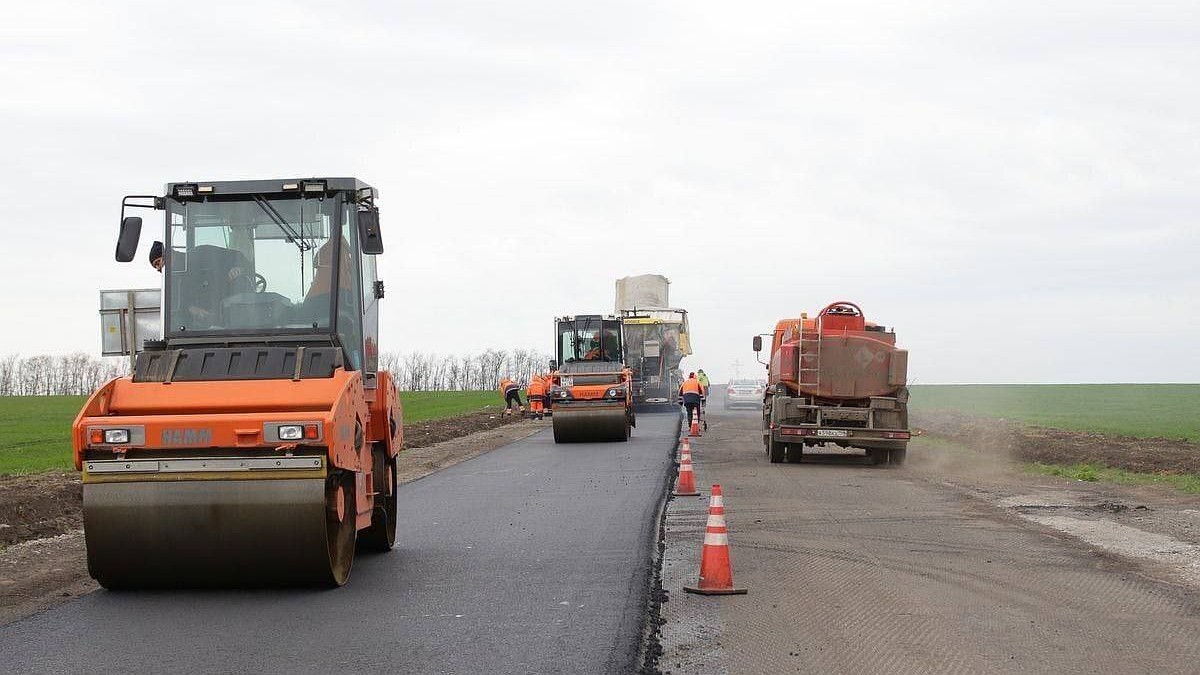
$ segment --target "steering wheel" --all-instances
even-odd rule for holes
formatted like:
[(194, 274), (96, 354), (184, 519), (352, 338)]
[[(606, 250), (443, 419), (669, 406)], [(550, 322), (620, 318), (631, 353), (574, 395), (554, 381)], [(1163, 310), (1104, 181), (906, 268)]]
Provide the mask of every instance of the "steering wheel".
[(254, 273), (254, 289), (256, 293), (265, 293), (267, 286), (267, 281), (264, 276), (258, 273)]

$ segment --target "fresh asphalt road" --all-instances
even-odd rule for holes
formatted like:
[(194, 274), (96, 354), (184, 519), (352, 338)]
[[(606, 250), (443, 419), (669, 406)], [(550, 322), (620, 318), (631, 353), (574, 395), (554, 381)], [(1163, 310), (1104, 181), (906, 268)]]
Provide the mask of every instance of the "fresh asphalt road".
[(636, 670), (660, 502), (667, 484), (679, 419), (677, 415), (641, 415), (630, 443), (556, 445), (548, 430), (400, 487), (398, 549), (387, 554), (359, 555), (348, 585), (336, 590), (97, 592), (43, 613), (0, 628), (0, 672), (334, 673), (339, 672), (471, 673), (626, 673)]

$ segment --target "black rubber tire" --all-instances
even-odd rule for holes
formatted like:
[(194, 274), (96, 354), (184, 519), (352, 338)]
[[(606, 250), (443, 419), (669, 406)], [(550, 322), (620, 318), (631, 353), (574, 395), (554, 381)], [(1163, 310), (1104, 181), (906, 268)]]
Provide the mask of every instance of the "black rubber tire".
[[(326, 485), (326, 531), (328, 551), (330, 565), (328, 578), (324, 580), (324, 585), (331, 587), (341, 586), (348, 580), (352, 568), (356, 546), (357, 532), (355, 524), (355, 481), (352, 473), (338, 471), (330, 476)], [(336, 516), (334, 500), (339, 484), (342, 488), (343, 500), (343, 518), (339, 521)]]
[(802, 462), (803, 447), (803, 443), (787, 444), (786, 462), (795, 464)]
[[(397, 468), (396, 457), (382, 460), (382, 469), (385, 473), (375, 484), (374, 489), (376, 493), (371, 525), (359, 534), (359, 545), (362, 550), (380, 552), (387, 552), (394, 548), (396, 537), (397, 513)], [(391, 494), (386, 494), (387, 488), (388, 474), (390, 474)]]
[(768, 449), (769, 461), (774, 464), (783, 462), (785, 460), (787, 445), (769, 438), (768, 441)]
[(868, 451), (868, 455), (873, 465), (880, 466), (888, 464), (889, 460), (890, 450), (878, 448), (873, 448)]
[(905, 463), (907, 451), (906, 448), (892, 450), (890, 454), (890, 464), (897, 466), (901, 466)]

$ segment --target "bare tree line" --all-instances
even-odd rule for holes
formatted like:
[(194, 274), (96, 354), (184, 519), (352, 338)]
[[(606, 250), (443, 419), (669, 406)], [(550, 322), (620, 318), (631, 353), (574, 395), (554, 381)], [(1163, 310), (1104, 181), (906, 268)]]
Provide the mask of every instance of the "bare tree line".
[(411, 352), (402, 354), (386, 353), (380, 355), (379, 368), (391, 372), (399, 389), (410, 391), (458, 391), (487, 390), (497, 388), (501, 378), (506, 376), (521, 384), (527, 383), (534, 373), (546, 372), (551, 356), (534, 350), (520, 349), (510, 350), (496, 350), (490, 349), (483, 352), (459, 356), (420, 352)]
[[(481, 353), (458, 356), (419, 352), (380, 354), (379, 368), (392, 371), (398, 389), (412, 391), (459, 391), (496, 389), (502, 377), (507, 376), (520, 383), (526, 383), (535, 372), (545, 372), (550, 357), (534, 350), (488, 350)], [(15, 354), (0, 358), (0, 396), (87, 395), (110, 379), (128, 374), (128, 360), (123, 357), (99, 358), (79, 352), (65, 355), (38, 355), (25, 357)]]
[(81, 352), (62, 355), (37, 355), (22, 358), (15, 353), (0, 359), (0, 396), (88, 395), (106, 381), (128, 373), (128, 360), (123, 358), (97, 358)]

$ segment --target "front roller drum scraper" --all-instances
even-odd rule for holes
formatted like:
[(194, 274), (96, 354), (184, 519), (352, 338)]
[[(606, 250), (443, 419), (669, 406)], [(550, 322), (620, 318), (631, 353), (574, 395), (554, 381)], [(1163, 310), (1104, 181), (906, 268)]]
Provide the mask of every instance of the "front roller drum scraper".
[(619, 441), (627, 441), (631, 432), (627, 413), (623, 407), (570, 410), (560, 406), (556, 408), (553, 417), (553, 429), (555, 443)]
[(309, 585), (336, 586), (346, 583), (352, 563), (356, 538), (353, 477), (336, 472), (332, 475), (299, 479), (266, 479), (103, 482), (83, 485), (83, 508), (89, 572), (102, 586), (112, 589), (122, 588)]

